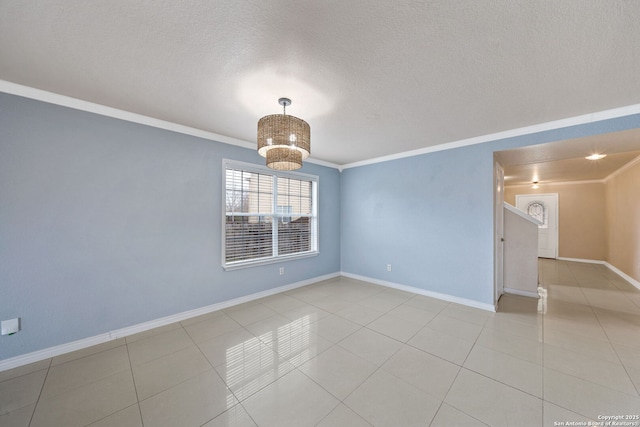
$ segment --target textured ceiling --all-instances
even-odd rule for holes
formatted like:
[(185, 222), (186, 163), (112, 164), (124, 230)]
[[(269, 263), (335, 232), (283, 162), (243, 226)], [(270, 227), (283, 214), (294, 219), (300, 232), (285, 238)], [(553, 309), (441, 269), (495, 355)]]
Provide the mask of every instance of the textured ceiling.
[(252, 142), (256, 139), (256, 123), (260, 116), (281, 111), (276, 99), (285, 95), (294, 101), (288, 112), (309, 121), (312, 131), (312, 158), (344, 164), (526, 126), (640, 103), (640, 1), (573, 0), (569, 1), (494, 0), (490, 2), (467, 0), (373, 2), (368, 0), (328, 1), (112, 0), (108, 1), (54, 0), (6, 1), (0, 2), (0, 79)]

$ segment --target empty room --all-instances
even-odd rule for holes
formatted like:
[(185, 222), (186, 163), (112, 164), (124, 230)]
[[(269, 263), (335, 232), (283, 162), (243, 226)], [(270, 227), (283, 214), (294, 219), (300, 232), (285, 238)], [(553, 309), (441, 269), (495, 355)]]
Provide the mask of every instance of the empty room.
[(409, 1), (294, 2), (6, 0), (0, 8), (0, 427), (144, 427), (572, 426), (640, 426), (640, 20), (639, 1)]

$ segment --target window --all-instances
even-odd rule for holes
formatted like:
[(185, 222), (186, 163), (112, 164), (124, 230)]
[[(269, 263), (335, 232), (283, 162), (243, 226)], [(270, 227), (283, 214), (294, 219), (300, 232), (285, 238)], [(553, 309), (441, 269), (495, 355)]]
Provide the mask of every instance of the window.
[(224, 205), (222, 262), (225, 269), (230, 269), (318, 254), (317, 195), (318, 177), (299, 173), (275, 171), (251, 164), (225, 160), (223, 169)]
[(548, 228), (548, 209), (543, 202), (539, 201), (535, 201), (530, 203), (527, 207), (527, 213), (532, 217), (541, 222), (541, 225), (539, 225), (539, 228)]

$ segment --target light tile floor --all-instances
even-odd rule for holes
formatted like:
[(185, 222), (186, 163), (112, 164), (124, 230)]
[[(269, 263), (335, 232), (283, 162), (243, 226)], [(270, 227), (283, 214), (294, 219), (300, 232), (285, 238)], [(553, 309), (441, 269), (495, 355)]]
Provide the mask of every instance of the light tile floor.
[(0, 372), (0, 426), (48, 427), (219, 426), (327, 426), (555, 426), (565, 422), (601, 421), (599, 417), (615, 415), (639, 416), (640, 408), (640, 291), (601, 265), (540, 260), (540, 276), (548, 295), (544, 313), (538, 313), (538, 300), (508, 295), (502, 297), (498, 314), (344, 278), (327, 281), (4, 372)]

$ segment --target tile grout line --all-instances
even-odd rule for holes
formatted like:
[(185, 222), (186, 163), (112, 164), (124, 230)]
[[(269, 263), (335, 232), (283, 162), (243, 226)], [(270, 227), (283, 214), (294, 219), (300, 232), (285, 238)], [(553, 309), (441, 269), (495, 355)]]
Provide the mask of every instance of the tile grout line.
[[(567, 265), (567, 269), (572, 275), (576, 281), (578, 287), (585, 298), (587, 304), (598, 321), (610, 344), (611, 344), (608, 335), (602, 326), (600, 320), (595, 312), (594, 312), (590, 302), (586, 297), (582, 291), (582, 287), (580, 286), (580, 282), (576, 279), (574, 274), (569, 265)], [(580, 377), (551, 368), (545, 368), (543, 369), (548, 369), (553, 371), (558, 372), (571, 377), (614, 391), (625, 394), (629, 394), (616, 389), (611, 389), (611, 388), (594, 382)], [(560, 404), (548, 401), (549, 403), (576, 414), (585, 417), (586, 419), (590, 419), (590, 417), (586, 415), (578, 413), (573, 409), (562, 406)], [(543, 344), (543, 357), (544, 355), (544, 346)], [(543, 325), (543, 334), (544, 332), (544, 323)], [(615, 347), (612, 345), (613, 348), (615, 352)], [(543, 365), (544, 363), (544, 357), (543, 359)], [(543, 379), (544, 382), (544, 376)], [(543, 392), (544, 395), (544, 389)]]
[[(545, 336), (544, 334), (546, 322), (546, 312), (545, 314), (545, 318), (543, 318), (543, 324), (542, 329), (543, 327), (542, 357), (543, 371), (542, 375), (543, 375), (542, 379), (543, 383), (543, 425), (544, 423), (544, 412), (545, 392), (545, 387), (544, 389), (545, 382), (544, 377), (545, 379), (545, 370), (550, 368), (546, 368), (545, 363)], [(588, 305), (589, 301), (579, 285), (579, 283), (575, 277), (568, 264), (567, 263), (567, 268), (571, 275), (578, 285), (578, 288), (583, 296)], [(553, 404), (571, 412), (575, 412), (569, 409), (549, 401), (550, 404)], [(582, 414), (578, 414), (587, 417)]]
[[(423, 330), (448, 307), (452, 303), (448, 303), (443, 307), (423, 326), (414, 333), (405, 341), (399, 340), (370, 328), (371, 323), (383, 316), (388, 315), (390, 311), (406, 303), (416, 297), (414, 296), (392, 308), (382, 312), (379, 316), (364, 325), (341, 316), (333, 312), (327, 311), (329, 314), (335, 316), (340, 319), (353, 323), (359, 327), (356, 330), (343, 337), (337, 342), (330, 341), (331, 345), (325, 349), (319, 352), (309, 359), (297, 365), (293, 364), (270, 345), (264, 339), (248, 330), (245, 326), (239, 324), (239, 330), (241, 329), (247, 332), (265, 346), (275, 353), (275, 357), (280, 360), (285, 361), (291, 365), (292, 369), (281, 376), (275, 379), (254, 392), (247, 396), (241, 401), (231, 389), (227, 386), (226, 381), (222, 380), (224, 383), (227, 389), (236, 399), (241, 408), (246, 412), (255, 424), (255, 421), (242, 404), (247, 399), (284, 378), (290, 373), (296, 371), (302, 373), (305, 377), (310, 379), (322, 389), (338, 400), (339, 403), (332, 408), (319, 422), (319, 424), (323, 420), (341, 404), (343, 404), (361, 418), (360, 414), (347, 405), (345, 402), (355, 391), (360, 389), (364, 383), (381, 370), (397, 379), (397, 380), (416, 388), (414, 385), (396, 376), (383, 368), (383, 365), (396, 355), (399, 351), (403, 349), (405, 345), (409, 348), (411, 348), (450, 363), (452, 362), (439, 356), (438, 356), (409, 344), (409, 341), (412, 339)], [(375, 369), (353, 390), (343, 399), (339, 399), (310, 377), (305, 374), (300, 368), (302, 366), (312, 360), (320, 356), (330, 349), (337, 346), (363, 360), (366, 360), (341, 346), (338, 344), (364, 328), (400, 343), (400, 347), (396, 350), (378, 366), (377, 363)], [(574, 304), (586, 306), (590, 309), (585, 311), (585, 315), (588, 312), (595, 317), (606, 338), (608, 344), (612, 347), (617, 359), (623, 367), (627, 377), (631, 382), (637, 394), (640, 395), (638, 387), (633, 381), (626, 366), (622, 361), (620, 353), (611, 340), (610, 334), (604, 327), (604, 321), (608, 321), (606, 316), (608, 315), (608, 311), (602, 311), (600, 315), (596, 310), (597, 307), (592, 306), (590, 301), (586, 298), (585, 289), (590, 286), (582, 286), (582, 283), (576, 277), (576, 272), (568, 265), (565, 273), (569, 273), (575, 281), (576, 285), (571, 287), (576, 287), (580, 289), (580, 294), (578, 294), (583, 296), (585, 303), (576, 303)], [(583, 378), (579, 376), (566, 373), (562, 371), (546, 367), (546, 361), (545, 359), (547, 347), (546, 338), (547, 326), (551, 325), (546, 323), (547, 317), (545, 314), (540, 325), (540, 329), (542, 344), (542, 364), (542, 399), (542, 422), (544, 425), (545, 406), (545, 402), (579, 415), (589, 418), (589, 417), (580, 414), (574, 409), (567, 408), (563, 405), (560, 405), (546, 400), (545, 387), (545, 370), (548, 370), (566, 375), (577, 379), (589, 383), (621, 393), (627, 394), (633, 397), (639, 397), (616, 389), (612, 389), (599, 383)], [(464, 365), (468, 360), (471, 353), (476, 347), (488, 348), (479, 343), (479, 338), (484, 331), (494, 330), (486, 325), (492, 317), (487, 317), (472, 345), (466, 355), (460, 366), (454, 363), (458, 368), (455, 377), (449, 386), (434, 414), (434, 415), (429, 424), (433, 424), (435, 418), (445, 403), (446, 398), (450, 393), (455, 383), (459, 378), (461, 370), (465, 369), (470, 372), (473, 372), (488, 379), (504, 385), (505, 386), (539, 399), (540, 398), (520, 389), (488, 376), (465, 367)], [(46, 368), (47, 372), (40, 388), (40, 391), (36, 400), (33, 411), (29, 420), (29, 426), (33, 423), (35, 418), (35, 414), (39, 404), (43, 398), (43, 391), (49, 377), (53, 362), (53, 358), (51, 358)], [(126, 346), (127, 355), (129, 363), (129, 368), (133, 381), (134, 389), (136, 393), (136, 401), (141, 422), (144, 424), (142, 417), (138, 392), (133, 370), (133, 366), (129, 349), (129, 343), (127, 343), (125, 338), (124, 343)], [(204, 354), (199, 344), (198, 345), (181, 322), (177, 322), (190, 339), (192, 344), (195, 345), (199, 352), (206, 359), (208, 364), (212, 369), (216, 375), (222, 379), (221, 375), (217, 371), (210, 360)], [(633, 302), (625, 292), (619, 288), (614, 283), (613, 286), (615, 289), (615, 295), (622, 295), (627, 300)], [(515, 358), (515, 359), (528, 361), (505, 352), (489, 348), (489, 349)], [(319, 310), (326, 311), (312, 304), (301, 300), (297, 300), (308, 306), (318, 308)], [(278, 315), (282, 315), (281, 311), (274, 309), (264, 304), (263, 305)], [(472, 418), (477, 419), (468, 414), (464, 411), (456, 407), (453, 408)], [(209, 422), (232, 408), (229, 408), (217, 415), (207, 422)], [(475, 323), (460, 319), (454, 318), (459, 321), (475, 325)], [(170, 389), (189, 380), (195, 377), (195, 376), (170, 387)], [(114, 414), (110, 414), (98, 420), (91, 421), (95, 423)], [(348, 301), (344, 300), (348, 303), (352, 304), (361, 305), (356, 302)], [(315, 324), (323, 318), (319, 318), (310, 323)], [(146, 338), (151, 339), (159, 334), (154, 334)], [(81, 359), (82, 357), (77, 359), (71, 360), (63, 363), (69, 363), (75, 360)], [(144, 363), (152, 362), (153, 360), (157, 360), (160, 358), (156, 358)], [(615, 310), (615, 308), (608, 309), (604, 308), (602, 310)], [(378, 310), (370, 307), (363, 306), (361, 307)], [(184, 349), (181, 349), (169, 354), (173, 354)], [(611, 333), (617, 332), (617, 330), (612, 329)], [(585, 271), (577, 271), (580, 273), (585, 274)], [(288, 295), (291, 298), (296, 299), (294, 296)], [(496, 329), (499, 333), (504, 331)], [(373, 294), (377, 296), (380, 292)], [(172, 332), (170, 331), (172, 330), (164, 332), (165, 333)], [(554, 347), (550, 345), (549, 349)], [(552, 327), (549, 331), (553, 331)], [(236, 323), (235, 319), (231, 318)], [(587, 284), (591, 282), (584, 282)], [(85, 357), (89, 357), (89, 355), (84, 356)], [(215, 339), (216, 337), (211, 338)]]
[[(323, 418), (323, 420), (334, 410), (341, 404), (348, 408), (366, 422), (371, 425), (368, 420), (364, 419), (361, 415), (347, 404), (346, 400), (374, 375), (381, 370), (408, 385), (415, 388), (415, 386), (392, 374), (382, 368), (382, 365), (392, 358), (396, 354), (401, 350), (403, 345), (410, 346), (407, 343), (369, 328), (367, 326), (377, 319), (388, 314), (392, 310), (404, 304), (414, 297), (412, 297), (388, 310), (366, 324), (362, 325), (349, 319), (347, 319), (335, 313), (330, 313), (358, 325), (361, 327), (347, 335), (336, 343), (333, 343), (333, 347), (337, 346), (352, 355), (364, 361), (371, 362), (345, 348), (338, 344), (362, 329), (363, 328), (398, 342), (402, 345), (378, 366), (376, 363), (376, 369), (370, 374), (353, 390), (344, 397), (344, 399), (340, 399), (304, 372), (300, 370), (296, 367), (300, 372), (328, 393), (333, 397), (337, 399), (339, 403)], [(323, 352), (304, 362), (306, 363), (320, 356)], [(434, 414), (434, 419), (440, 407), (440, 405)], [(420, 328), (414, 335), (418, 333), (423, 328)], [(430, 423), (434, 420), (432, 419)], [(329, 349), (324, 350), (328, 351)], [(418, 349), (416, 350), (423, 351)]]
[[(229, 411), (237, 406), (241, 406), (242, 408), (252, 421), (257, 425), (253, 417), (242, 404), (242, 402), (235, 393), (228, 385), (227, 383), (218, 372), (213, 364), (203, 352), (199, 345), (189, 333), (185, 326), (180, 322), (182, 327), (200, 353), (204, 358), (214, 374), (219, 377), (222, 382), (223, 382), (229, 393), (233, 395), (237, 402), (235, 405), (216, 415), (212, 418), (206, 421), (201, 425), (203, 426), (217, 418), (221, 415)], [(230, 316), (226, 314), (230, 319), (239, 325), (239, 328), (229, 332), (228, 333), (243, 329), (253, 336), (254, 335)], [(181, 382), (169, 388), (176, 387), (205, 373), (200, 373)], [(218, 338), (219, 336), (212, 337), (211, 340)], [(203, 322), (210, 319), (203, 319)], [(281, 377), (273, 381), (275, 382), (282, 377)], [(255, 394), (254, 393), (247, 397), (247, 398)], [(201, 323), (199, 321), (193, 324)], [(260, 341), (258, 337), (254, 337), (257, 339)], [(271, 384), (270, 382), (265, 387)], [(256, 392), (262, 390), (262, 388)]]
[[(458, 371), (456, 374), (456, 376), (449, 386), (447, 392), (441, 400), (436, 397), (429, 394), (430, 393), (424, 393), (426, 394), (441, 401), (435, 413), (429, 424), (430, 426), (435, 419), (443, 404), (445, 399), (463, 367), (452, 362), (439, 356), (426, 351), (409, 344), (409, 341), (416, 335), (424, 329), (428, 327), (428, 324), (432, 321), (448, 307), (449, 307), (451, 303), (447, 303), (436, 313), (434, 317), (429, 320), (426, 324), (417, 331), (405, 342), (400, 341), (395, 338), (374, 330), (367, 327), (368, 324), (362, 327), (366, 328), (373, 332), (379, 333), (382, 335), (399, 342), (403, 345), (410, 347), (418, 351), (423, 352), (446, 362), (451, 363), (458, 366)], [(383, 365), (402, 349), (402, 346), (397, 350), (370, 374), (359, 386), (346, 396), (342, 403), (353, 411), (357, 414), (355, 410), (347, 405), (344, 401), (352, 394), (356, 391), (370, 378), (377, 372), (381, 370), (397, 379), (398, 380), (412, 387), (417, 388), (416, 386), (407, 382), (403, 379), (398, 377), (384, 369)], [(404, 304), (415, 297), (413, 297), (408, 300), (398, 305), (399, 306)], [(388, 314), (392, 309), (383, 314), (383, 315)], [(476, 418), (464, 413), (472, 418), (476, 419)], [(472, 324), (473, 323), (462, 321), (466, 323)], [(418, 306), (414, 308), (419, 309)], [(488, 317), (485, 323), (488, 321)], [(424, 310), (426, 312), (430, 312), (425, 310)], [(461, 321), (463, 320), (457, 319)], [(344, 349), (348, 351), (350, 350)], [(481, 422), (483, 421), (477, 420)]]
[[(130, 367), (136, 393), (136, 398), (142, 424), (144, 427), (144, 419), (141, 412), (140, 401), (133, 369), (134, 364), (131, 362), (129, 350), (129, 343), (127, 343), (127, 353), (129, 360)], [(191, 340), (193, 344), (198, 350), (202, 354), (201, 350), (188, 332), (184, 327), (181, 322), (176, 322), (180, 324), (180, 328), (176, 328), (159, 334), (155, 334), (141, 340), (133, 341), (136, 342), (142, 341), (156, 337), (165, 333), (171, 332), (182, 328), (184, 331)], [(173, 385), (166, 389), (162, 390), (150, 395), (143, 400), (144, 401), (183, 384), (202, 374), (201, 373), (185, 379)], [(184, 347), (162, 356), (140, 363), (142, 365), (153, 362), (165, 357), (173, 355), (189, 347)], [(209, 364), (211, 365), (207, 358), (203, 355)], [(212, 365), (212, 370), (216, 373)]]
[(46, 381), (49, 375), (49, 370), (50, 372), (52, 361), (53, 363), (53, 358), (51, 358), (49, 362), (49, 364), (47, 368), (47, 374), (46, 374), (44, 379), (34, 406), (34, 409), (29, 420), (28, 426), (31, 426), (32, 423), (41, 398), (42, 398), (42, 392), (43, 392)]
[[(429, 425), (430, 427), (437, 415), (442, 407), (443, 404), (445, 404), (445, 401), (453, 386), (459, 376), (460, 372), (462, 371), (463, 367), (462, 365), (456, 365), (458, 366), (458, 370), (456, 373), (456, 375), (451, 383), (448, 388), (446, 393), (445, 393), (443, 398), (434, 416)], [(472, 418), (476, 419), (477, 418), (473, 417), (465, 412), (460, 410), (461, 409), (457, 408), (455, 409), (459, 410), (468, 416), (472, 417)], [(471, 348), (469, 352), (470, 353), (475, 345), (475, 341), (474, 344)], [(478, 338), (482, 332), (482, 329), (478, 335)], [(465, 360), (466, 362), (466, 358), (465, 356)], [(481, 422), (483, 421), (477, 420)], [(427, 327), (426, 324), (425, 327)], [(484, 330), (484, 325), (483, 328)], [(477, 337), (476, 340), (477, 342)], [(468, 358), (468, 353), (467, 356)], [(463, 363), (464, 365), (464, 360)]]
[(638, 387), (630, 375), (626, 365), (622, 360), (614, 343), (610, 340), (609, 335), (606, 330), (603, 326), (600, 317), (595, 313), (594, 313), (598, 322), (603, 330), (606, 336), (607, 336), (608, 342), (611, 347), (616, 355), (616, 356), (620, 362), (621, 367), (623, 368), (630, 382), (635, 389), (637, 394), (636, 397), (640, 397), (640, 391)]
[[(594, 310), (590, 300), (584, 295), (586, 300), (598, 323), (602, 329), (604, 333), (607, 338), (609, 344), (615, 353), (631, 384), (635, 389), (639, 398), (640, 396), (640, 390), (631, 377), (627, 368), (626, 364), (622, 361), (614, 344), (611, 340), (607, 331), (604, 326), (600, 317), (596, 311)], [(617, 292), (621, 293), (625, 299), (630, 300), (630, 298), (613, 282), (607, 278), (603, 278), (613, 285)], [(581, 292), (584, 294), (582, 287), (579, 280), (576, 279), (580, 288)], [(632, 304), (635, 302), (631, 300)]]
[(139, 414), (142, 427), (144, 427), (144, 421), (141, 410), (139, 396), (136, 383), (136, 379), (133, 370), (133, 363), (131, 362), (131, 358), (129, 348), (129, 343), (126, 342), (126, 337), (125, 339), (125, 345), (127, 352), (127, 356), (129, 363), (130, 370), (134, 386), (134, 388), (136, 395), (136, 403), (138, 407), (138, 412)]
[[(488, 426), (488, 424), (481, 420), (469, 414), (460, 408), (457, 407), (446, 403), (446, 399), (458, 378), (462, 370), (465, 369), (463, 366), (457, 365), (459, 369), (455, 377), (449, 386), (449, 387), (443, 398), (436, 414), (437, 415), (441, 408), (444, 403), (452, 407), (470, 417)], [(430, 424), (430, 426), (433, 422), (433, 419)], [(435, 420), (435, 414), (434, 417)]]

